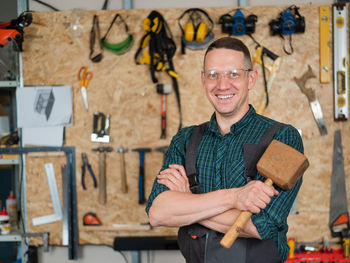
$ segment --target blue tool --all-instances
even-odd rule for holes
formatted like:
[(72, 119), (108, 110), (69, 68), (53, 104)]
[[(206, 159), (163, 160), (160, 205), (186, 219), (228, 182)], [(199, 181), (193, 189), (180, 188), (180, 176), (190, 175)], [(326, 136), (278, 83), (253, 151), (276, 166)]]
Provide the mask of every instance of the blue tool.
[(88, 161), (87, 155), (86, 153), (82, 153), (81, 155), (82, 161), (82, 176), (81, 181), (83, 189), (86, 190), (85, 181), (85, 172), (86, 168), (87, 168), (93, 180), (94, 189), (95, 188), (97, 187), (97, 183), (95, 175), (92, 170), (91, 166)]
[(143, 204), (145, 202), (144, 189), (144, 178), (145, 174), (144, 167), (144, 154), (151, 151), (151, 149), (149, 148), (137, 148), (132, 150), (133, 151), (135, 151), (139, 153), (140, 164), (139, 169), (139, 204)]

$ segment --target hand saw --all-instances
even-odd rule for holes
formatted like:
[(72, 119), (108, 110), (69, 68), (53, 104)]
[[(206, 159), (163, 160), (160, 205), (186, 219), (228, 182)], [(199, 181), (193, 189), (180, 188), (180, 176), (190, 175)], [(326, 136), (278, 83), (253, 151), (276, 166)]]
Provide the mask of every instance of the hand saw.
[(346, 191), (346, 187), (343, 152), (342, 149), (341, 134), (340, 130), (336, 130), (334, 134), (333, 166), (331, 184), (330, 212), (329, 217), (329, 224), (332, 236), (333, 237), (339, 237), (343, 238), (345, 257), (349, 257), (349, 249), (350, 231), (349, 216), (347, 198)]

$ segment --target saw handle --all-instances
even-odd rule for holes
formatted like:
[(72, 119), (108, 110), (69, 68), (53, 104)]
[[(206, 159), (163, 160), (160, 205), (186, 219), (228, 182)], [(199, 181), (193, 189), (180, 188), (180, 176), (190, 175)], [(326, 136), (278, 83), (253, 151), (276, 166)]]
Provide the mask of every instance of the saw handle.
[[(243, 232), (244, 227), (251, 217), (252, 213), (248, 211), (242, 211), (234, 223), (226, 233), (220, 242), (221, 245), (226, 248), (230, 248), (237, 238), (238, 238), (239, 234)], [(271, 186), (273, 185), (273, 181), (270, 178), (266, 179), (265, 184)]]

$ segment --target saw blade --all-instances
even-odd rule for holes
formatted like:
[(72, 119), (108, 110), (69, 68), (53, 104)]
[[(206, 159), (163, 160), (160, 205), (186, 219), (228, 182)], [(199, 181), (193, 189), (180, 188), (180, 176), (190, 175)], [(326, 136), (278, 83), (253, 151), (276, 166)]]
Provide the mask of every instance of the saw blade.
[(333, 166), (331, 184), (330, 212), (329, 222), (331, 231), (333, 237), (340, 236), (341, 232), (344, 228), (349, 228), (349, 219), (347, 199), (345, 178), (344, 161), (343, 155), (341, 138), (341, 134), (340, 130), (336, 130), (334, 134), (334, 141), (333, 162)]

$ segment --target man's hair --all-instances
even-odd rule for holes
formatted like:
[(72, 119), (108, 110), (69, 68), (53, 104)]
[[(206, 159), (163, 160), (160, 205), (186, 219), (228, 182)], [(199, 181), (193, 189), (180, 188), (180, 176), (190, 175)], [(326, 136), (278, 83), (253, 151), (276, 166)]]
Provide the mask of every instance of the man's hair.
[(230, 37), (224, 37), (216, 40), (210, 44), (205, 53), (204, 58), (204, 67), (205, 65), (205, 60), (208, 53), (209, 52), (215, 49), (221, 49), (219, 48), (229, 49), (237, 51), (242, 52), (244, 56), (244, 64), (247, 68), (251, 69), (252, 67), (252, 63), (249, 49), (247, 47), (242, 41), (236, 38)]

